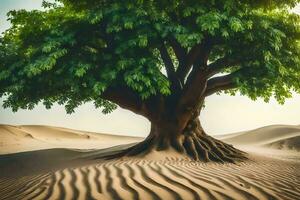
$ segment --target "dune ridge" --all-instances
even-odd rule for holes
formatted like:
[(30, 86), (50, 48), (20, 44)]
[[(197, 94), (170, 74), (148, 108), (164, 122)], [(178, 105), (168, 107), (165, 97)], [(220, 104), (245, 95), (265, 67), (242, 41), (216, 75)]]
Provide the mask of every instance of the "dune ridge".
[(300, 139), (299, 141), (300, 133), (300, 125), (272, 125), (248, 131), (240, 132), (231, 134), (223, 135), (216, 136), (216, 138), (231, 144), (236, 145), (254, 146), (265, 147), (270, 147), (275, 149), (279, 149), (294, 150), (300, 151)]
[(263, 146), (270, 147), (276, 149), (282, 149), (293, 150), (300, 151), (300, 135), (298, 136), (296, 136), (283, 139), (268, 143)]
[(31, 151), (44, 149), (61, 148), (67, 148), (89, 150), (106, 148), (121, 144), (124, 144), (141, 141), (144, 138), (136, 137), (126, 136), (106, 134), (102, 133), (96, 133), (84, 131), (80, 131), (76, 130), (58, 127), (45, 126), (39, 125), (24, 125), (20, 126), (4, 125), (0, 125), (0, 155), (12, 153)]

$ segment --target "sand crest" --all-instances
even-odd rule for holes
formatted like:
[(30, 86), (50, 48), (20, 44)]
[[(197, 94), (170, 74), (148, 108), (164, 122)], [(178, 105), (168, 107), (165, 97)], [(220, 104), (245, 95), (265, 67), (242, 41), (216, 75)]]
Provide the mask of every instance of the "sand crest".
[(286, 125), (272, 125), (248, 131), (240, 132), (226, 135), (216, 136), (219, 139), (231, 144), (236, 145), (264, 147), (270, 147), (274, 149), (296, 150), (300, 151), (300, 126)]
[(58, 127), (31, 125), (22, 126), (0, 125), (0, 154), (6, 154), (46, 149), (60, 148), (77, 149), (86, 150), (99, 149), (111, 147), (116, 145), (125, 144), (141, 141), (144, 138), (135, 137), (123, 136), (107, 134), (102, 133), (100, 134), (91, 132), (81, 131)]

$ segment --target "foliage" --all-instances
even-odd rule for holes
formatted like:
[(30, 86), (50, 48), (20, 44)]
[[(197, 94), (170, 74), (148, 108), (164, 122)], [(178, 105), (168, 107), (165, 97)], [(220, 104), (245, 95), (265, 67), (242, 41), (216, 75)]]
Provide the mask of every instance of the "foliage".
[(71, 112), (78, 106), (85, 102), (92, 101), (106, 113), (116, 108), (115, 102), (110, 101), (102, 96), (105, 91), (112, 87), (126, 86), (135, 92), (144, 100), (156, 95), (166, 96), (172, 94), (170, 78), (163, 72), (165, 67), (158, 49), (165, 44), (172, 60), (178, 66), (178, 61), (170, 44), (170, 39), (175, 39), (184, 48), (188, 51), (209, 37), (214, 43), (209, 55), (209, 64), (221, 58), (227, 58), (234, 63), (221, 70), (220, 73), (236, 73), (234, 80), (237, 84), (237, 90), (253, 99), (261, 96), (267, 101), (272, 95), (281, 103), (291, 95), (291, 89), (300, 93), (300, 44), (299, 15), (288, 13), (289, 9), (297, 4), (300, 0), (276, 0), (254, 1), (227, 0), (199, 1), (192, 0), (182, 1), (165, 0), (161, 1), (126, 0), (122, 1), (90, 0), (77, 1), (60, 0), (55, 3), (42, 3), (46, 10), (40, 11), (36, 10), (30, 11), (21, 10), (8, 12), (8, 18), (13, 26), (0, 37), (0, 96), (7, 95), (8, 97), (4, 104), (5, 107), (12, 107), (15, 112), (18, 108), (31, 109), (41, 101), (48, 109), (56, 102), (66, 106), (67, 112)]

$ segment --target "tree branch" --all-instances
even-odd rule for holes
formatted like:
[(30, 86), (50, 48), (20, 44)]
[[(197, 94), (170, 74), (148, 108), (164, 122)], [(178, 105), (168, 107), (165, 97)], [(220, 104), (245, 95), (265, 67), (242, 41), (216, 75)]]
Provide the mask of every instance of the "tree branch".
[(179, 63), (183, 62), (184, 58), (185, 59), (187, 52), (187, 50), (181, 46), (179, 42), (174, 38), (170, 38), (169, 41), (169, 43), (173, 50), (174, 51)]
[(160, 54), (166, 68), (167, 75), (169, 78), (173, 78), (175, 74), (175, 69), (173, 63), (165, 45), (164, 44), (162, 45), (158, 48), (160, 52)]
[(101, 95), (101, 98), (108, 100), (116, 104), (125, 109), (127, 109), (137, 114), (147, 117), (149, 117), (149, 114), (145, 101), (143, 101), (139, 95), (129, 88), (125, 86), (120, 86), (116, 87), (110, 87), (105, 90)]
[(159, 49), (161, 56), (162, 59), (164, 63), (166, 69), (167, 75), (173, 87), (176, 88), (180, 87), (180, 83), (175, 72), (175, 68), (173, 64), (172, 60), (169, 54), (165, 45), (163, 44), (157, 49)]
[(200, 76), (202, 80), (203, 79), (206, 78), (207, 81), (207, 71), (206, 73), (208, 57), (212, 47), (212, 43), (208, 40), (210, 39), (205, 39), (201, 44), (201, 45), (197, 47), (198, 51), (197, 53), (198, 55), (195, 59), (194, 63), (190, 66), (193, 67), (193, 68), (189, 75), (188, 74), (187, 80), (185, 86), (185, 90), (189, 90), (189, 88), (192, 88), (195, 83), (196, 88), (198, 84), (197, 78), (198, 80)]
[(204, 96), (208, 96), (220, 91), (224, 90), (233, 89), (237, 87), (237, 85), (233, 78), (235, 78), (242, 73), (248, 70), (250, 68), (241, 68), (229, 74), (222, 76), (212, 78), (207, 81), (207, 86)]
[(191, 48), (191, 49), (185, 57), (185, 59), (181, 62), (179, 64), (179, 68), (178, 66), (177, 73), (176, 71), (178, 77), (182, 84), (184, 81), (187, 75), (191, 69), (196, 60), (201, 53), (202, 43), (200, 43)]
[(227, 78), (225, 77), (215, 77), (217, 78), (213, 78), (213, 80), (208, 81), (207, 86), (207, 88), (204, 94), (205, 97), (209, 96), (217, 92), (226, 90), (231, 89), (233, 89), (237, 87), (237, 84), (231, 80), (227, 80)]
[(208, 74), (208, 78), (209, 78), (213, 76), (218, 73), (219, 73), (223, 70), (231, 66), (233, 66), (239, 64), (239, 61), (231, 59), (226, 56), (223, 57), (208, 65), (208, 71), (207, 69)]
[[(189, 75), (180, 97), (179, 98), (177, 106), (177, 112), (179, 115), (180, 121), (182, 121), (182, 127), (184, 127), (197, 108), (198, 103), (201, 99), (206, 89), (207, 79), (206, 74), (204, 70), (207, 66), (207, 62), (208, 58), (212, 45), (208, 39), (202, 41), (201, 45), (197, 45), (191, 56), (196, 60), (192, 63), (193, 68), (191, 73)], [(197, 54), (195, 58), (193, 57)]]

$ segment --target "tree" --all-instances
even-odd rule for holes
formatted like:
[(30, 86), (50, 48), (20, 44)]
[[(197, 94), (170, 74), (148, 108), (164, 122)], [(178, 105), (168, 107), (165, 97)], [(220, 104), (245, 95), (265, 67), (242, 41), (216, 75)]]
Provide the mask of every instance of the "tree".
[(12, 27), (3, 33), (0, 43), (0, 96), (7, 96), (3, 107), (10, 107), (15, 111), (19, 109), (31, 109), (41, 101), (49, 109), (55, 102), (65, 106), (67, 113), (73, 112), (75, 108), (83, 103), (91, 101), (106, 114), (119, 106), (147, 118), (151, 123), (151, 132), (144, 141), (120, 153), (120, 155), (133, 155), (147, 153), (152, 149), (161, 150), (172, 148), (197, 160), (227, 162), (232, 162), (245, 158), (244, 154), (230, 145), (226, 144), (207, 135), (201, 126), (199, 116), (206, 97), (215, 93), (225, 92), (233, 95), (239, 92), (255, 100), (260, 97), (267, 101), (273, 96), (281, 103), (290, 96), (292, 91), (300, 92), (300, 79), (299, 16), (289, 12), (300, 0), (267, 0), (253, 1), (227, 0), (205, 1), (198, 0), (176, 1), (166, 0), (160, 1), (126, 0), (122, 1), (88, 0), (77, 2), (66, 0), (60, 0), (55, 3), (43, 2), (44, 11), (13, 10), (8, 13)]

